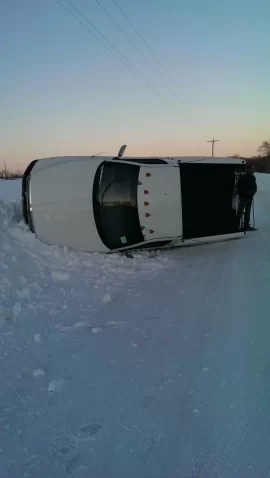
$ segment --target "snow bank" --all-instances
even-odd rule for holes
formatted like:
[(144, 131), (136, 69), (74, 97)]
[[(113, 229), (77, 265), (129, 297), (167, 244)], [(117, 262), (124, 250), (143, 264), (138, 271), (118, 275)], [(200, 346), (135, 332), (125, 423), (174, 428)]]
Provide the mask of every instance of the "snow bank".
[(21, 198), (21, 181), (20, 179), (12, 180), (6, 180), (0, 179), (0, 199), (6, 202), (20, 202)]
[(22, 219), (22, 215), (21, 192), (21, 179), (15, 180), (6, 180), (0, 179), (0, 208), (5, 206), (7, 208), (5, 213), (0, 213), (2, 217), (2, 222), (4, 216), (6, 221), (7, 221), (9, 217), (14, 219), (18, 221)]
[(261, 191), (265, 191), (269, 192), (270, 190), (270, 174), (258, 173), (256, 173), (256, 177), (258, 185), (258, 189)]
[[(56, 246), (49, 246), (40, 242), (30, 231), (18, 215), (18, 201), (20, 194), (20, 181), (1, 181), (0, 186), (0, 229), (1, 238), (0, 249), (0, 274), (2, 279), (0, 284), (2, 324), (6, 321), (15, 321), (21, 317), (25, 319), (30, 310), (33, 317), (42, 310), (46, 309), (47, 315), (57, 317), (58, 322), (68, 326), (76, 324), (79, 306), (80, 322), (89, 323), (89, 314), (107, 306), (119, 295), (128, 294), (128, 284), (134, 275), (152, 278), (171, 263), (165, 254), (147, 252), (135, 254), (134, 259), (130, 259), (122, 255), (106, 255), (78, 253)], [(9, 192), (6, 183), (12, 188)]]

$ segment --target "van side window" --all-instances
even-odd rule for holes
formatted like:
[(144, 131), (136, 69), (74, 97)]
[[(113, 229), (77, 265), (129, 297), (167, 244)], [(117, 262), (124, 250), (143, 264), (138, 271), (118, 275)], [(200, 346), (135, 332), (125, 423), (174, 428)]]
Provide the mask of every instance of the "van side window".
[(167, 164), (167, 162), (161, 159), (157, 158), (152, 158), (154, 159), (148, 158), (119, 158), (117, 157), (113, 159), (120, 161), (118, 160), (120, 160), (124, 162), (132, 162), (140, 164), (149, 164), (147, 165), (155, 164), (153, 165), (160, 164)]

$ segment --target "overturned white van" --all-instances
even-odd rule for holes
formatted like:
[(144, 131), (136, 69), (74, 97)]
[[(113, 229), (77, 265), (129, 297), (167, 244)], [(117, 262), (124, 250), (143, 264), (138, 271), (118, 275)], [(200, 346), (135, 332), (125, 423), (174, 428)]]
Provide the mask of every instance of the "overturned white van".
[(245, 171), (245, 160), (232, 158), (183, 157), (167, 158), (119, 157), (56, 157), (37, 160), (29, 164), (23, 176), (22, 187), (22, 196), (24, 216), (25, 221), (40, 240), (48, 244), (66, 246), (78, 251), (95, 252), (112, 252), (136, 249), (176, 247), (186, 245), (221, 241), (240, 237), (244, 234), (238, 230), (236, 181), (239, 174)]

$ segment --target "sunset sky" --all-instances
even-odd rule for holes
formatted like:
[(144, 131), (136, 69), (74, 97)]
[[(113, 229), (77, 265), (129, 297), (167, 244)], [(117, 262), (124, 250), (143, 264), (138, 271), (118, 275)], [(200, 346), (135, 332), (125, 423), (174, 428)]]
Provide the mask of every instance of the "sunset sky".
[(95, 0), (71, 0), (74, 4), (132, 65), (133, 73), (91, 35), (92, 27), (81, 17), (68, 0), (60, 0), (88, 27), (89, 32), (55, 0), (10, 0), (1, 2), (0, 27), (0, 57), (1, 65), (0, 88), (0, 164), (6, 158), (9, 169), (24, 168), (32, 159), (60, 155), (89, 155), (101, 152), (110, 155), (116, 154), (123, 143), (128, 144), (127, 155), (211, 155), (211, 145), (206, 142), (214, 137), (220, 140), (216, 147), (216, 156), (227, 156), (231, 154), (254, 155), (261, 142), (270, 138), (270, 0), (116, 0), (156, 55), (152, 54), (122, 14), (113, 0), (98, 0), (129, 38), (141, 54), (130, 44), (104, 12)]

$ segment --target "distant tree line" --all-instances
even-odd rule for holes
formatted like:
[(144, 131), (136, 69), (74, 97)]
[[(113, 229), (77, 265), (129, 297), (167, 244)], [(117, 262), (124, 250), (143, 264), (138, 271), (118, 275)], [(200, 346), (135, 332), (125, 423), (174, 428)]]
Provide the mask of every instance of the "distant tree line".
[(247, 164), (252, 162), (255, 166), (257, 172), (264, 173), (270, 173), (270, 140), (268, 141), (263, 141), (261, 145), (259, 146), (258, 151), (259, 155), (250, 157), (249, 158), (240, 156), (241, 155), (237, 154), (232, 155), (232, 157), (238, 158), (246, 160)]
[(3, 169), (1, 170), (0, 171), (0, 179), (15, 179), (22, 178), (23, 173), (21, 171), (17, 170), (14, 172), (12, 172), (8, 170)]

